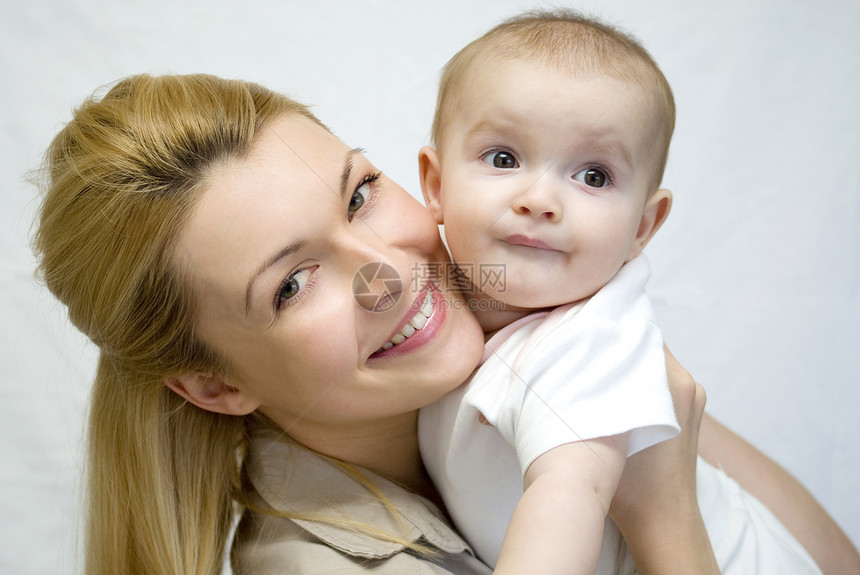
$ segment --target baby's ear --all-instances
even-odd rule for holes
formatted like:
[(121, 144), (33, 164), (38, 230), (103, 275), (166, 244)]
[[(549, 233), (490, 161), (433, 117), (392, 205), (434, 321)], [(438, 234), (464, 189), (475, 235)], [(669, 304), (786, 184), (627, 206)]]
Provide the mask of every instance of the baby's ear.
[(239, 389), (228, 384), (220, 377), (212, 374), (194, 373), (186, 373), (178, 375), (165, 377), (164, 384), (169, 388), (196, 406), (208, 411), (230, 415), (247, 415), (258, 408), (260, 403)]
[(419, 179), (426, 205), (438, 224), (444, 224), (443, 217), (441, 197), (441, 169), (437, 151), (433, 148), (424, 145), (419, 152)]
[(666, 189), (659, 189), (652, 194), (646, 202), (642, 217), (627, 261), (631, 260), (641, 253), (650, 240), (667, 219), (672, 205), (672, 195), (670, 191)]

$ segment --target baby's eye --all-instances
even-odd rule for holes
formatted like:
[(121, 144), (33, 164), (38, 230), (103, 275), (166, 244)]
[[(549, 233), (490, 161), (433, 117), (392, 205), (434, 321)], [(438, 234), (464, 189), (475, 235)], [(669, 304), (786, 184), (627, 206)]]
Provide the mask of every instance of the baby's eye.
[(518, 161), (512, 153), (501, 150), (487, 152), (482, 156), (482, 160), (486, 163), (496, 168), (505, 169), (514, 169), (519, 167)]
[(583, 183), (590, 187), (599, 188), (604, 187), (610, 183), (610, 179), (607, 173), (598, 168), (587, 168), (575, 174), (572, 179)]
[(293, 298), (302, 291), (302, 289), (308, 281), (316, 266), (298, 270), (286, 278), (280, 287), (276, 296), (276, 304), (279, 309), (289, 304), (289, 300)]

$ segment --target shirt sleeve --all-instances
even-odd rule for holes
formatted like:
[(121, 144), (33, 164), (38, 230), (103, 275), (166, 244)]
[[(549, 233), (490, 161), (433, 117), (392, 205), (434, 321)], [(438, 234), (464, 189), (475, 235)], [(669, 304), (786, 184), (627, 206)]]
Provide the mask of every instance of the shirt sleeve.
[(653, 311), (643, 288), (649, 274), (646, 260), (633, 260), (606, 286), (582, 306), (559, 308), (545, 318), (513, 357), (496, 356), (491, 363), (502, 367), (494, 384), (486, 386), (474, 398), (475, 406), (514, 448), (523, 474), (536, 457), (555, 447), (568, 443), (629, 432), (628, 456), (679, 433), (667, 381), (662, 336), (653, 319)]

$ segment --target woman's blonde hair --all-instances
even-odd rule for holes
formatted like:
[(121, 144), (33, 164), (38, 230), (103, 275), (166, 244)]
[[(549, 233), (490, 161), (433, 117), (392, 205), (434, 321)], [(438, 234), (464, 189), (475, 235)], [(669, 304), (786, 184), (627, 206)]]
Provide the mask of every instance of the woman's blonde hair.
[(88, 501), (85, 558), (87, 574), (210, 574), (220, 572), (233, 515), (233, 497), (239, 483), (238, 455), (245, 436), (246, 419), (208, 412), (194, 407), (164, 385), (165, 376), (195, 371), (229, 373), (228, 362), (196, 337), (190, 283), (172, 259), (177, 235), (216, 164), (246, 156), (264, 126), (283, 115), (297, 113), (316, 120), (305, 107), (255, 84), (201, 75), (151, 77), (139, 74), (116, 83), (104, 96), (87, 99), (53, 141), (46, 154), (45, 192), (34, 239), (41, 276), (52, 293), (67, 306), (71, 321), (101, 349), (89, 415), (88, 460)]

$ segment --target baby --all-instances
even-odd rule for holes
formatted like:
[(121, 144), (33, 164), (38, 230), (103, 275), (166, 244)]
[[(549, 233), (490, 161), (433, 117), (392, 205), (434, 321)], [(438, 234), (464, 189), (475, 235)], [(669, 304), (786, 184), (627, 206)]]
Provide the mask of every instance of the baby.
[[(420, 178), (427, 206), (444, 227), (450, 253), (471, 289), (470, 302), (489, 338), (482, 364), (469, 383), (421, 413), (419, 429), (423, 458), (456, 524), (481, 558), (500, 573), (609, 573), (634, 568), (623, 554), (619, 535), (605, 517), (628, 456), (678, 433), (667, 383), (662, 338), (644, 289), (650, 272), (642, 251), (670, 213), (672, 193), (659, 188), (674, 126), (674, 102), (669, 84), (650, 56), (634, 39), (601, 23), (568, 12), (532, 13), (503, 23), (456, 54), (443, 71), (433, 130), (435, 149), (424, 147), (419, 154)], [(698, 481), (700, 504), (721, 570), (740, 573), (821, 573), (807, 553), (766, 509), (723, 474), (699, 460)]]

